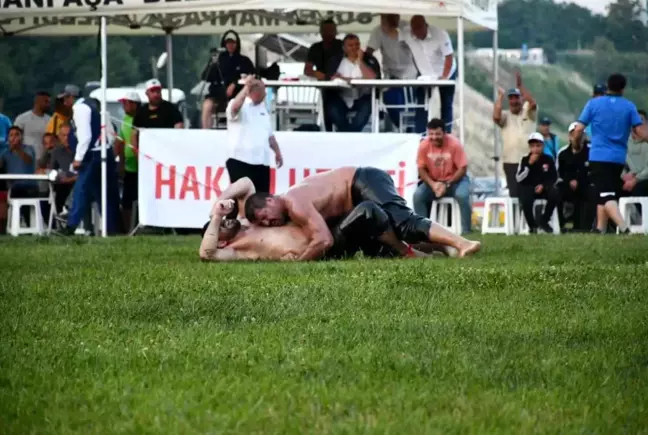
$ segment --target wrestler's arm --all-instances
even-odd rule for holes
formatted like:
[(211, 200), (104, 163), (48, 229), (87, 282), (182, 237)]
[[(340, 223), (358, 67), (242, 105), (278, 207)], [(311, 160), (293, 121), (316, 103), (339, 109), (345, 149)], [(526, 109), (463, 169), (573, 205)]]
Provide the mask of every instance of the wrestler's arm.
[(236, 251), (229, 247), (218, 249), (219, 233), (222, 217), (217, 212), (211, 219), (210, 223), (203, 237), (199, 251), (200, 259), (206, 261), (227, 261), (238, 260), (239, 258)]
[(312, 203), (307, 203), (292, 201), (287, 201), (288, 214), (292, 222), (301, 227), (306, 233), (310, 240), (310, 242), (306, 249), (297, 259), (301, 261), (319, 259), (325, 252), (325, 251), (333, 245), (333, 236), (321, 214), (315, 208)]
[[(238, 201), (239, 205), (239, 216), (243, 216), (245, 201), (256, 192), (253, 182), (247, 177), (244, 177), (229, 185), (223, 192), (217, 200), (223, 200), (232, 199)], [(214, 215), (214, 208), (211, 209), (210, 217)], [(215, 208), (218, 201), (213, 206)]]

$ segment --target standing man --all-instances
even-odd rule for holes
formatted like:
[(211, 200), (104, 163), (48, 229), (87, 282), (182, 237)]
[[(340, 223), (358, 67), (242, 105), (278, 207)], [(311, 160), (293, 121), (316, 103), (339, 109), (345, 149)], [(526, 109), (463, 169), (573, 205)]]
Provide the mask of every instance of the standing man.
[(579, 140), (586, 126), (592, 124), (592, 133), (590, 149), (590, 160), (591, 180), (594, 186), (598, 203), (596, 213), (597, 219), (596, 232), (602, 233), (606, 230), (609, 218), (615, 223), (621, 233), (628, 233), (629, 229), (620, 212), (617, 201), (618, 196), (622, 188), (622, 181), (621, 176), (627, 157), (627, 145), (631, 130), (637, 139), (648, 140), (648, 131), (642, 121), (634, 104), (622, 96), (626, 85), (626, 78), (620, 74), (613, 74), (608, 78), (607, 87), (607, 95), (591, 99), (586, 105), (578, 119), (578, 124), (575, 128), (575, 137)]
[[(416, 78), (418, 74), (411, 51), (403, 35), (408, 23), (400, 20), (400, 14), (380, 14), (381, 24), (372, 30), (365, 54), (373, 55), (374, 51), (380, 51), (382, 56), (383, 78), (390, 79), (412, 80)], [(414, 95), (415, 88), (390, 88), (383, 91), (383, 99), (386, 105), (402, 106), (406, 103), (405, 94)], [(400, 115), (404, 109), (400, 108), (388, 108), (387, 111), (392, 122), (396, 127), (400, 127)], [(413, 95), (410, 99), (414, 99)]]
[[(632, 196), (648, 196), (648, 143), (637, 136), (633, 133), (631, 138), (628, 143), (628, 150), (627, 163), (628, 171), (623, 177), (623, 188), (624, 194)], [(638, 111), (644, 127), (646, 124), (647, 114), (643, 109)]]
[(502, 154), (503, 168), (510, 197), (517, 198), (518, 194), (516, 175), (520, 159), (528, 153), (527, 139), (536, 129), (537, 106), (532, 94), (523, 86), (520, 73), (516, 72), (516, 88), (510, 89), (506, 94), (508, 98), (509, 110), (505, 112), (502, 107), (505, 93), (503, 89), (499, 88), (498, 97), (493, 108), (493, 121), (501, 128), (502, 144)]
[(182, 115), (175, 105), (168, 101), (162, 99), (162, 86), (158, 79), (151, 79), (146, 82), (146, 93), (148, 100), (148, 104), (142, 105), (137, 111), (133, 120), (131, 136), (131, 143), (135, 156), (139, 151), (139, 129), (144, 128), (184, 128)]
[(132, 140), (133, 122), (141, 101), (138, 93), (133, 91), (127, 93), (124, 97), (119, 100), (124, 111), (124, 115), (118, 135), (115, 140), (115, 153), (119, 155), (120, 163), (120, 172), (123, 176), (122, 207), (122, 217), (125, 231), (130, 232), (133, 204), (138, 198), (138, 158), (131, 144)]
[(538, 130), (542, 135), (544, 139), (544, 144), (545, 144), (543, 152), (547, 155), (551, 157), (555, 161), (557, 161), (557, 156), (560, 149), (559, 140), (557, 136), (551, 132), (551, 120), (547, 117), (543, 117), (540, 121), (539, 125)]
[[(428, 77), (433, 80), (455, 80), (457, 75), (457, 64), (455, 59), (451, 40), (448, 33), (443, 29), (428, 25), (423, 15), (417, 15), (412, 17), (410, 21), (411, 33), (405, 36), (412, 53), (414, 61), (420, 75)], [(441, 106), (441, 118), (445, 124), (445, 129), (448, 133), (452, 131), (453, 113), (453, 104), (455, 89), (454, 85), (440, 86), (439, 91)], [(417, 110), (417, 134), (425, 131), (428, 116), (426, 108)], [(425, 88), (419, 87), (417, 91), (417, 99), (419, 104), (425, 104), (425, 94), (429, 91)]]
[(467, 175), (467, 157), (463, 147), (457, 138), (444, 131), (444, 122), (440, 119), (432, 119), (427, 125), (427, 137), (420, 142), (417, 158), (417, 164), (419, 175), (421, 180), (415, 192), (413, 200), (415, 214), (422, 216), (429, 216), (433, 201), (445, 197), (452, 197), (459, 203), (461, 214), (462, 233), (470, 233), (471, 225), (470, 181)]
[(269, 148), (275, 153), (275, 162), (278, 169), (283, 165), (283, 158), (276, 139), (273, 132), (269, 113), (265, 104), (265, 86), (262, 81), (256, 79), (252, 76), (248, 76), (245, 81), (245, 86), (234, 99), (229, 102), (226, 110), (228, 138), (228, 158), (226, 164), (231, 184), (244, 177), (250, 178), (257, 192), (270, 192), (270, 161)]
[[(322, 41), (313, 44), (309, 49), (307, 55), (307, 60), (304, 67), (304, 75), (315, 78), (318, 80), (331, 80), (331, 76), (327, 76), (326, 71), (330, 63), (332, 58), (343, 56), (343, 44), (341, 40), (337, 38), (337, 28), (335, 22), (331, 19), (325, 19), (320, 24), (320, 34)], [(331, 91), (322, 90), (321, 93), (324, 110), (324, 122), (326, 131), (332, 131), (332, 123), (327, 115), (328, 97)]]
[(15, 120), (14, 124), (23, 130), (25, 144), (33, 147), (36, 153), (36, 159), (39, 160), (44, 153), (43, 140), (50, 117), (47, 113), (50, 106), (50, 94), (44, 91), (41, 91), (36, 94), (34, 101), (33, 108), (17, 116)]
[[(82, 103), (73, 105), (73, 127), (70, 133), (69, 143), (75, 142), (74, 155), (72, 166), (78, 175), (74, 186), (72, 207), (69, 213), (65, 233), (72, 235), (80, 223), (82, 219), (86, 217), (93, 202), (101, 203), (102, 196), (101, 141), (102, 126), (98, 99), (85, 99)], [(101, 218), (106, 220), (108, 234), (115, 234), (118, 229), (118, 210), (119, 194), (117, 180), (117, 171), (112, 146), (114, 132), (111, 121), (105, 126), (107, 137), (107, 153), (106, 157), (107, 173), (106, 179), (107, 199), (106, 209), (108, 214)]]

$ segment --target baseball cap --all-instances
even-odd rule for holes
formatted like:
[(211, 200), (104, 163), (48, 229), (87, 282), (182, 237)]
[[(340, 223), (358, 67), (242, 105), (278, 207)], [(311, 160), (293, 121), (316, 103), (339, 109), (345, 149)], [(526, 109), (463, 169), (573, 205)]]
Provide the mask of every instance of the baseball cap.
[(528, 143), (529, 142), (535, 141), (544, 142), (544, 137), (538, 132), (534, 132), (532, 133), (531, 133), (528, 139)]
[(78, 86), (71, 84), (69, 84), (64, 87), (62, 92), (60, 92), (57, 96), (57, 98), (63, 98), (67, 96), (79, 97), (80, 95), (80, 91)]
[(128, 101), (137, 102), (135, 103), (140, 103), (141, 101), (140, 97), (138, 93), (134, 91), (130, 91), (125, 94), (125, 96), (119, 99), (119, 102)]
[(148, 91), (154, 89), (160, 89), (163, 87), (158, 79), (151, 79), (146, 82), (145, 87), (146, 91)]
[(569, 125), (568, 129), (568, 133), (570, 133), (575, 129), (578, 124), (578, 122), (573, 122)]
[(508, 90), (507, 95), (508, 97), (513, 96), (521, 96), (521, 93), (519, 89), (515, 88), (512, 88)]
[(596, 84), (593, 88), (593, 94), (596, 95), (601, 95), (606, 93), (607, 88), (605, 84)]
[(540, 125), (551, 125), (551, 120), (547, 117), (543, 117), (540, 121)]

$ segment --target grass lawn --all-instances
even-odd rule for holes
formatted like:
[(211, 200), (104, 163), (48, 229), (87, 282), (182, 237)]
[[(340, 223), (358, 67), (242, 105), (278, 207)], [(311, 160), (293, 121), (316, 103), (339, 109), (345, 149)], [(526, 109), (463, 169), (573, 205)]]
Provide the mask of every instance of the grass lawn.
[(369, 260), (303, 264), (203, 264), (197, 260), (198, 238), (143, 237), (115, 239), (0, 239), (0, 433), (150, 433), (173, 434), (214, 433), (514, 433), (648, 433), (648, 237), (576, 236), (485, 237), (485, 248), (475, 259)]

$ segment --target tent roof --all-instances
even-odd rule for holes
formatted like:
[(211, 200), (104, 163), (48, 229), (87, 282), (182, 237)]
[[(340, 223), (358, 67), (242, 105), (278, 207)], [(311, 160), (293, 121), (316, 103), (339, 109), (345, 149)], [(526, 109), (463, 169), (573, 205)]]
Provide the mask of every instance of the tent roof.
[(465, 30), (497, 29), (497, 0), (404, 0), (397, 2), (386, 0), (357, 0), (353, 2), (340, 2), (336, 0), (318, 0), (306, 2), (302, 0), (243, 0), (236, 2), (225, 0), (6, 0), (0, 0), (0, 30), (3, 34), (22, 33), (28, 35), (75, 35), (96, 34), (100, 15), (109, 16), (109, 34), (147, 35), (169, 29), (175, 34), (191, 35), (221, 33), (226, 29), (234, 28), (240, 33), (316, 33), (319, 22), (325, 18), (333, 18), (338, 24), (340, 32), (367, 32), (379, 24), (378, 13), (399, 13), (405, 17), (418, 14), (430, 17), (431, 23), (447, 29), (455, 29), (457, 16), (465, 17)]

